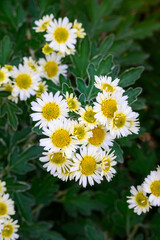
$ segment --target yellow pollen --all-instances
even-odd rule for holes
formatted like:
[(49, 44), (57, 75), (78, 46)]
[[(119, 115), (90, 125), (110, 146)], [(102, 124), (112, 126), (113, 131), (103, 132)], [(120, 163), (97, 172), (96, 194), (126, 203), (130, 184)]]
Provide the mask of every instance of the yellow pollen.
[(14, 227), (12, 225), (8, 224), (6, 225), (4, 225), (2, 232), (2, 237), (6, 238), (10, 238), (12, 235), (14, 231)]
[(107, 92), (114, 92), (114, 88), (109, 84), (106, 83), (102, 84), (102, 90), (105, 90)]
[(7, 206), (4, 202), (0, 202), (0, 216), (3, 216), (7, 214)]
[(8, 85), (5, 85), (4, 89), (6, 90), (4, 91), (12, 92), (13, 88), (11, 84), (6, 84)]
[(5, 65), (5, 67), (9, 72), (13, 70), (13, 66), (11, 65)]
[(32, 82), (32, 81), (31, 77), (27, 74), (19, 74), (16, 79), (16, 83), (19, 88), (22, 89), (27, 89), (31, 86)]
[(91, 139), (90, 137), (88, 141), (90, 142), (90, 144), (97, 146), (98, 146), (104, 141), (105, 135), (105, 130), (103, 129), (99, 126), (93, 129), (92, 130), (93, 137), (92, 135)]
[(66, 160), (62, 153), (60, 152), (56, 153), (54, 153), (49, 156), (50, 161), (55, 164), (59, 165), (63, 164)]
[(75, 127), (74, 128), (73, 134), (77, 137), (78, 140), (80, 140), (84, 139), (85, 135), (85, 128), (82, 126), (77, 126)]
[(52, 61), (48, 61), (44, 67), (44, 69), (47, 74), (47, 76), (51, 78), (56, 76), (58, 72), (58, 66), (56, 62)]
[(62, 148), (66, 147), (70, 144), (71, 140), (71, 139), (70, 135), (68, 131), (64, 129), (60, 129), (58, 130), (57, 130), (53, 133), (51, 139), (52, 137), (52, 141), (53, 145), (54, 145), (58, 148)]
[(68, 40), (69, 34), (67, 29), (63, 27), (58, 27), (54, 32), (53, 34), (55, 39), (59, 44), (64, 43)]
[(67, 101), (68, 106), (70, 111), (75, 110), (77, 110), (77, 106), (76, 101), (74, 98), (68, 98)]
[(142, 207), (143, 207), (147, 206), (148, 202), (148, 200), (146, 196), (141, 192), (140, 192), (136, 195), (135, 199), (138, 205)]
[(95, 123), (96, 121), (95, 116), (94, 118), (95, 114), (93, 111), (94, 110), (87, 110), (84, 114), (84, 120), (89, 123)]
[(118, 115), (117, 113), (113, 120), (113, 125), (117, 128), (121, 128), (125, 125), (126, 121), (126, 117), (123, 113), (119, 113)]
[(102, 160), (102, 163), (103, 171), (108, 172), (110, 170), (111, 164), (109, 157), (108, 159)]
[(56, 119), (59, 117), (60, 113), (60, 109), (58, 105), (56, 103), (52, 102), (50, 103), (48, 103), (44, 105), (42, 109), (42, 113), (43, 117), (49, 121), (51, 120)]
[(50, 20), (47, 20), (41, 25), (40, 30), (41, 31), (46, 31), (47, 29), (48, 24), (49, 26)]
[(43, 48), (42, 47), (42, 52), (46, 55), (48, 55), (52, 53), (53, 51), (53, 50), (50, 46), (49, 48), (49, 44), (45, 44)]
[(101, 109), (103, 113), (104, 116), (108, 118), (113, 118), (114, 114), (114, 113), (117, 109), (117, 102), (113, 99), (109, 99), (107, 100), (103, 100), (102, 104), (101, 105)]
[(4, 72), (0, 70), (0, 82), (4, 81), (5, 77), (5, 76)]
[(96, 169), (96, 161), (94, 157), (90, 156), (86, 156), (82, 159), (81, 166), (81, 170), (82, 174), (87, 175), (85, 176), (92, 175)]
[(152, 183), (150, 187), (151, 192), (154, 196), (159, 197), (160, 197), (160, 180), (157, 180), (153, 182)]

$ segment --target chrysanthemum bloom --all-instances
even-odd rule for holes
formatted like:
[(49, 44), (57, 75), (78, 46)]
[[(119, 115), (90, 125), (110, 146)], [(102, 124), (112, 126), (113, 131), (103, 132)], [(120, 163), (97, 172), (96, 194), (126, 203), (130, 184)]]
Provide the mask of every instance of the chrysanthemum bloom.
[(68, 120), (64, 118), (65, 119), (59, 120), (54, 120), (50, 123), (49, 124), (49, 129), (45, 128), (43, 134), (49, 137), (42, 139), (40, 139), (40, 145), (44, 147), (44, 150), (48, 150), (52, 152), (58, 152), (60, 151), (65, 152), (66, 156), (69, 158), (76, 149), (77, 147), (77, 141), (73, 135), (72, 136), (73, 130), (72, 121)]
[(47, 43), (43, 46), (42, 51), (45, 55), (49, 55), (49, 54), (53, 53), (53, 48), (50, 47), (48, 43)]
[(9, 78), (11, 75), (9, 71), (4, 67), (3, 67), (1, 68), (0, 69), (0, 86), (9, 82), (10, 79)]
[(15, 66), (13, 67), (12, 76), (15, 80), (13, 87), (12, 95), (15, 97), (19, 96), (20, 100), (27, 100), (31, 95), (35, 95), (37, 93), (34, 91), (38, 90), (38, 85), (40, 80), (40, 76), (38, 72), (31, 71), (29, 67), (26, 65), (22, 66), (21, 63), (17, 69)]
[(100, 162), (101, 170), (101, 176), (106, 178), (109, 183), (115, 174), (116, 172), (116, 170), (112, 167), (114, 166), (118, 163), (115, 161), (116, 157), (115, 155), (114, 157), (114, 152), (110, 152), (111, 150), (108, 151), (108, 152), (102, 151), (101, 154), (100, 159), (101, 157), (101, 164)]
[(94, 181), (98, 183), (101, 183), (102, 178), (101, 177), (101, 170), (99, 164), (100, 159), (99, 157), (100, 153), (100, 149), (99, 151), (91, 146), (87, 147), (83, 146), (85, 147), (80, 148), (80, 154), (77, 153), (75, 157), (73, 159), (73, 167), (71, 167), (71, 172), (74, 172), (75, 181), (79, 180), (79, 184), (81, 185), (82, 183), (83, 187), (86, 187), (87, 185), (87, 181), (91, 186), (94, 185)]
[(4, 67), (10, 72), (13, 70), (13, 66), (11, 65), (5, 65)]
[(53, 53), (51, 54), (46, 56), (46, 59), (42, 58), (39, 60), (40, 68), (41, 76), (53, 81), (55, 83), (59, 83), (59, 75), (62, 74), (64, 76), (66, 76), (67, 70), (68, 65), (62, 65), (61, 62), (61, 56), (55, 53)]
[(17, 220), (13, 221), (13, 219), (5, 219), (5, 220), (1, 222), (0, 227), (0, 239), (3, 240), (14, 240), (19, 238), (19, 235), (17, 233), (19, 226), (18, 224), (17, 226), (18, 221)]
[(111, 94), (116, 91), (118, 91), (122, 93), (124, 92), (124, 88), (123, 90), (122, 88), (118, 86), (119, 80), (117, 77), (116, 79), (112, 81), (112, 78), (111, 77), (103, 76), (97, 77), (99, 76), (95, 76), (95, 84), (94, 82), (95, 87), (101, 90), (102, 92), (103, 90), (110, 93)]
[(92, 132), (92, 136), (88, 139), (88, 144), (91, 145), (96, 148), (102, 147), (105, 151), (108, 151), (109, 150), (109, 146), (113, 146), (113, 138), (107, 130), (106, 127), (105, 127), (101, 125), (98, 125), (91, 130), (90, 131)]
[(47, 86), (45, 81), (40, 81), (38, 86), (38, 90), (36, 92), (36, 97), (39, 97), (40, 98), (42, 94), (48, 91), (48, 86)]
[(51, 43), (48, 45), (54, 50), (65, 54), (68, 49), (74, 49), (75, 47), (77, 35), (76, 34), (77, 30), (73, 28), (72, 27), (72, 22), (71, 24), (66, 16), (64, 19), (60, 18), (58, 20), (54, 19), (47, 28), (47, 34), (45, 34), (46, 41)]
[(0, 180), (0, 196), (1, 196), (5, 193), (6, 189), (6, 182)]
[(0, 219), (4, 218), (8, 218), (8, 216), (13, 215), (15, 214), (14, 207), (14, 202), (10, 199), (9, 198), (9, 194), (5, 194), (2, 196), (0, 196)]
[(88, 140), (91, 136), (92, 138), (92, 132), (83, 124), (78, 123), (77, 121), (73, 121), (73, 135), (76, 137), (78, 144), (87, 144), (88, 142)]
[(24, 65), (26, 65), (33, 71), (38, 71), (39, 69), (37, 68), (39, 68), (35, 60), (30, 56), (31, 57), (24, 57), (23, 59)]
[(67, 91), (65, 96), (68, 106), (69, 110), (75, 112), (76, 112), (80, 109), (81, 103), (78, 101), (76, 96), (73, 97), (73, 93), (69, 94)]
[(56, 172), (55, 175), (56, 176), (63, 181), (67, 181), (69, 178), (70, 181), (74, 179), (74, 173), (72, 172), (70, 172), (70, 170), (73, 164), (68, 166), (64, 169), (63, 168), (61, 173)]
[(132, 120), (129, 120), (130, 125), (129, 130), (132, 134), (133, 133), (138, 134), (140, 127), (140, 123), (138, 118), (139, 114), (135, 112), (134, 111), (134, 116), (132, 116)]
[(102, 125), (106, 125), (108, 129), (110, 124), (111, 120), (114, 116), (114, 114), (117, 110), (119, 105), (127, 104), (126, 99), (129, 97), (125, 96), (122, 96), (122, 93), (118, 91), (113, 92), (112, 96), (109, 92), (105, 92), (103, 89), (103, 93), (98, 93), (98, 97), (97, 95), (96, 100), (98, 102), (94, 102), (94, 107), (93, 109), (96, 114), (95, 113), (95, 117)]
[(13, 87), (13, 83), (10, 79), (8, 83), (7, 81), (7, 83), (3, 85), (3, 88), (2, 86), (0, 90), (5, 91), (11, 92), (9, 93), (12, 94), (8, 96), (8, 99), (16, 103), (18, 103), (18, 97), (19, 96), (15, 97), (12, 95)]
[(150, 202), (152, 206), (160, 206), (160, 170), (156, 170), (158, 171), (151, 171), (150, 175), (148, 175), (145, 179), (143, 186), (143, 188), (145, 192), (150, 194), (149, 198), (149, 202)]
[(41, 99), (39, 98), (36, 99), (36, 103), (35, 101), (31, 102), (31, 109), (36, 112), (31, 114), (33, 121), (39, 121), (34, 125), (36, 126), (40, 126), (40, 128), (45, 127), (47, 127), (50, 122), (55, 119), (60, 119), (68, 116), (68, 107), (65, 99), (61, 96), (59, 91), (53, 96), (52, 92), (49, 93), (45, 92), (45, 93), (41, 95)]
[(53, 14), (49, 14), (51, 15), (47, 15), (45, 16), (41, 19), (35, 21), (35, 25), (38, 25), (35, 27), (32, 28), (35, 29), (36, 32), (44, 32), (48, 29), (47, 28), (54, 17)]
[(84, 28), (82, 28), (82, 23), (79, 23), (76, 18), (73, 24), (73, 29), (74, 27), (77, 31), (76, 34), (78, 38), (84, 38), (86, 34)]
[(126, 197), (128, 198), (127, 202), (129, 203), (129, 209), (134, 208), (134, 212), (138, 214), (139, 216), (142, 212), (144, 213), (148, 212), (150, 207), (150, 205), (148, 199), (148, 198), (145, 193), (142, 186), (137, 186), (137, 190), (134, 186), (132, 186), (130, 191), (132, 195), (133, 196)]
[(81, 107), (78, 113), (80, 116), (80, 118), (78, 119), (80, 123), (84, 124), (91, 129), (95, 127), (98, 123), (98, 122), (95, 117), (95, 113), (96, 114), (94, 111), (92, 106), (88, 106), (88, 104), (85, 108), (85, 109)]

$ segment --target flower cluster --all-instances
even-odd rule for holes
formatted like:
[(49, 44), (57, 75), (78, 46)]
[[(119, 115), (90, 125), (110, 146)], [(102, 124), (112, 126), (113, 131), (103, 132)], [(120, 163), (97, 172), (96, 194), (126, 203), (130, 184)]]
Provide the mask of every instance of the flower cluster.
[(15, 213), (14, 206), (14, 202), (9, 198), (9, 194), (6, 193), (6, 184), (5, 182), (0, 180), (0, 239), (3, 240), (14, 240), (19, 238), (19, 236), (17, 233), (19, 226), (18, 224), (17, 226), (18, 221), (16, 219), (15, 221), (10, 217), (13, 216)]
[(142, 212), (144, 213), (148, 212), (151, 207), (154, 206), (160, 206), (160, 166), (159, 168), (158, 166), (157, 171), (151, 171), (150, 173), (145, 179), (142, 185), (141, 186), (137, 186), (137, 190), (134, 186), (132, 186), (130, 191), (132, 195), (133, 196), (129, 196), (127, 201), (129, 204), (129, 208), (134, 208), (134, 212), (138, 214), (139, 216)]
[[(114, 139), (134, 133), (138, 133), (139, 127), (138, 114), (132, 111), (131, 107), (128, 106), (127, 97), (123, 95), (124, 89), (118, 86), (119, 78), (112, 81), (112, 77), (102, 76), (95, 76), (95, 86), (100, 91), (97, 96), (95, 101), (92, 106), (87, 105), (83, 108), (75, 95), (66, 92), (65, 96), (60, 95), (60, 91), (54, 95), (46, 92), (39, 97), (35, 101), (31, 103), (34, 113), (31, 114), (32, 120), (38, 122), (34, 125), (43, 129), (43, 134), (47, 137), (40, 140), (40, 145), (44, 147), (43, 157), (40, 158), (40, 161), (45, 163), (44, 166), (53, 176), (57, 176), (61, 179), (66, 181), (74, 179), (85, 187), (89, 184), (93, 186), (94, 182), (100, 183), (104, 178), (108, 181), (110, 181), (117, 171), (113, 168), (117, 163), (115, 160), (116, 157), (111, 149)], [(74, 111), (74, 120), (71, 116)]]

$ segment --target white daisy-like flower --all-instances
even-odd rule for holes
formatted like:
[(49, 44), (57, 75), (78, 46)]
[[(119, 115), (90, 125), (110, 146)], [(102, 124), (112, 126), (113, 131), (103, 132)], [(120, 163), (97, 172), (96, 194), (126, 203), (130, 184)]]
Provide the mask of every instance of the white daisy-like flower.
[(19, 64), (19, 68), (13, 67), (12, 76), (15, 80), (13, 87), (12, 95), (15, 97), (19, 96), (20, 100), (28, 100), (26, 99), (30, 97), (30, 95), (34, 95), (37, 93), (34, 91), (38, 90), (38, 85), (40, 80), (40, 76), (38, 72), (31, 71), (29, 67), (26, 65), (22, 66), (24, 65)]
[(43, 46), (42, 51), (45, 55), (49, 55), (49, 54), (53, 53), (53, 48), (50, 47), (48, 43), (47, 43)]
[(58, 152), (60, 151), (65, 152), (66, 155), (69, 159), (72, 154), (73, 151), (74, 153), (77, 147), (77, 141), (73, 135), (72, 136), (73, 130), (72, 121), (68, 120), (64, 118), (65, 119), (58, 120), (54, 120), (50, 123), (48, 124), (49, 128), (50, 129), (44, 128), (43, 134), (49, 137), (42, 139), (40, 139), (40, 145), (44, 147), (44, 150), (48, 150), (52, 152)]
[(132, 120), (129, 120), (130, 125), (129, 129), (131, 133), (133, 133), (138, 134), (140, 127), (140, 123), (138, 119), (139, 114), (135, 112), (133, 112), (134, 116), (132, 116)]
[(111, 135), (115, 138), (120, 138), (121, 136), (125, 137), (130, 134), (131, 134), (130, 128), (131, 124), (130, 121), (133, 121), (135, 119), (135, 115), (136, 113), (132, 111), (131, 107), (125, 104), (124, 104), (120, 106), (119, 105), (117, 110), (114, 114), (114, 116), (111, 121), (109, 127)]
[(1, 87), (0, 91), (3, 90), (1, 91), (6, 91), (10, 92), (11, 95), (8, 96), (8, 99), (16, 103), (17, 105), (18, 101), (18, 97), (14, 97), (12, 94), (13, 88), (13, 83), (10, 79), (9, 82), (8, 82)]
[(67, 91), (65, 96), (68, 106), (69, 110), (75, 112), (77, 112), (80, 108), (81, 104), (78, 100), (76, 96), (73, 96), (73, 93), (69, 94)]
[(10, 72), (12, 72), (13, 68), (13, 66), (11, 65), (5, 65), (4, 67)]
[(133, 195), (131, 196), (126, 197), (128, 198), (127, 203), (129, 203), (129, 206), (127, 207), (131, 208), (129, 209), (134, 208), (134, 212), (138, 214), (139, 216), (142, 212), (144, 213), (148, 212), (150, 208), (150, 203), (149, 205), (148, 197), (146, 195), (142, 186), (137, 186), (137, 190), (134, 186), (132, 186), (130, 192)]
[(0, 68), (0, 86), (9, 82), (10, 81), (9, 77), (11, 76), (10, 72), (4, 67), (1, 67), (3, 68)]
[(51, 54), (46, 56), (46, 59), (42, 58), (39, 60), (40, 68), (39, 68), (41, 72), (42, 77), (44, 77), (48, 79), (53, 81), (55, 83), (59, 83), (59, 75), (62, 74), (64, 76), (66, 76), (68, 66), (64, 64), (63, 66), (61, 63), (61, 56), (54, 52)]
[(0, 196), (0, 219), (4, 218), (8, 218), (10, 215), (14, 215), (15, 214), (14, 207), (14, 202), (10, 199), (9, 198), (9, 194), (5, 194), (2, 196)]
[(48, 91), (48, 87), (45, 81), (40, 81), (38, 86), (38, 90), (36, 92), (36, 97), (39, 97), (40, 98), (42, 94)]
[(151, 171), (150, 175), (148, 175), (145, 179), (143, 186), (143, 188), (145, 192), (150, 194), (149, 198), (149, 202), (150, 202), (152, 206), (160, 206), (160, 170), (156, 171)]
[(113, 138), (107, 130), (106, 127), (105, 127), (101, 125), (97, 125), (97, 126), (90, 130), (92, 132), (92, 136), (88, 139), (88, 144), (91, 145), (93, 146), (91, 147), (97, 148), (101, 147), (106, 151), (108, 151), (110, 146), (113, 146)]
[(127, 104), (126, 99), (129, 97), (125, 96), (122, 96), (122, 93), (118, 91), (113, 92), (112, 96), (109, 92), (105, 92), (103, 89), (103, 93), (98, 93), (98, 97), (97, 95), (96, 100), (97, 102), (94, 103), (94, 107), (93, 109), (96, 114), (95, 113), (95, 117), (102, 125), (106, 125), (108, 128), (110, 123), (111, 119), (114, 117), (114, 113), (117, 111), (119, 105)]
[(9, 218), (11, 219), (5, 219), (5, 220), (1, 222), (0, 227), (0, 239), (3, 240), (14, 240), (19, 238), (19, 235), (17, 233), (19, 226), (18, 224), (17, 226), (18, 221), (17, 220), (13, 221), (13, 219)]
[(92, 132), (83, 124), (78, 123), (77, 121), (73, 121), (73, 135), (77, 138), (78, 142), (78, 144), (87, 144), (88, 142), (88, 140), (91, 136), (92, 138)]
[(54, 95), (54, 97), (52, 92), (49, 93), (45, 92), (45, 93), (41, 95), (41, 98), (37, 98), (36, 101), (31, 102), (31, 109), (36, 112), (34, 113), (32, 113), (31, 116), (33, 120), (34, 121), (38, 121), (35, 125), (35, 126), (39, 126), (40, 128), (47, 127), (50, 122), (55, 119), (60, 119), (68, 116), (68, 106), (66, 100), (61, 96), (59, 91)]
[(24, 57), (23, 60), (24, 65), (26, 65), (31, 69), (29, 70), (36, 71), (37, 71), (39, 67), (38, 66), (35, 60), (30, 56), (31, 57)]
[(59, 52), (64, 53), (69, 49), (74, 49), (75, 47), (77, 35), (76, 36), (77, 29), (73, 28), (72, 27), (72, 22), (71, 24), (66, 16), (64, 19), (60, 18), (58, 20), (54, 19), (47, 28), (47, 34), (44, 35), (46, 39), (47, 42), (50, 42), (49, 46), (54, 50)]
[(84, 38), (86, 34), (84, 28), (82, 28), (82, 23), (79, 23), (76, 18), (73, 24), (73, 28), (77, 29), (77, 30), (76, 34), (78, 38)]
[(44, 32), (48, 29), (47, 28), (50, 24), (50, 23), (54, 17), (54, 15), (52, 14), (48, 15), (42, 17), (44, 18), (35, 21), (35, 25), (36, 25), (38, 26), (32, 28), (35, 29), (36, 32)]
[(81, 116), (78, 119), (80, 123), (84, 124), (91, 129), (95, 127), (98, 123), (98, 122), (95, 117), (95, 113), (96, 114), (94, 111), (92, 106), (88, 106), (88, 104), (85, 108), (85, 109), (81, 107), (78, 113)]
[(102, 178), (101, 177), (101, 170), (99, 164), (100, 159), (99, 157), (100, 153), (100, 149), (99, 151), (91, 146), (87, 147), (83, 146), (85, 147), (80, 148), (80, 155), (78, 152), (76, 155), (73, 159), (73, 167), (71, 168), (71, 172), (74, 172), (75, 180), (75, 181), (79, 180), (79, 184), (81, 185), (82, 183), (83, 187), (86, 187), (87, 185), (87, 181), (91, 186), (94, 185), (94, 181), (98, 183), (101, 183)]
[(6, 191), (6, 182), (0, 180), (0, 196), (2, 196)]
[(116, 79), (112, 81), (112, 77), (103, 76), (97, 77), (99, 76), (95, 76), (95, 84), (94, 82), (95, 87), (101, 90), (102, 92), (103, 90), (110, 93), (111, 94), (116, 91), (120, 91), (122, 93), (124, 92), (124, 88), (123, 90), (122, 88), (118, 86), (119, 80), (117, 77)]
[(116, 172), (116, 170), (112, 167), (114, 166), (118, 163), (115, 161), (116, 157), (115, 155), (114, 157), (114, 152), (110, 152), (111, 150), (108, 151), (108, 152), (102, 151), (101, 154), (101, 162), (100, 167), (101, 165), (101, 172), (102, 170), (101, 174), (102, 178), (104, 176), (107, 180), (109, 183), (115, 174)]

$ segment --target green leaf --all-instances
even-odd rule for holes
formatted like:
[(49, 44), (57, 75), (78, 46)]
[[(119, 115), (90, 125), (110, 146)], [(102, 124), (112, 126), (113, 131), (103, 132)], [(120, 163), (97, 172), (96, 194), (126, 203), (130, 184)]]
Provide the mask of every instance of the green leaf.
[(43, 130), (41, 128), (40, 129), (38, 125), (37, 127), (33, 127), (32, 130), (32, 132), (38, 134), (38, 135), (42, 135)]
[(106, 238), (104, 232), (103, 232), (100, 230), (95, 227), (97, 226), (91, 225), (86, 225), (85, 228), (85, 230), (87, 237), (88, 240), (106, 240)]
[(137, 111), (138, 110), (146, 109), (147, 108), (145, 99), (143, 98), (139, 98), (135, 103), (134, 101), (132, 105), (131, 103), (131, 108), (132, 106), (133, 110)]
[(8, 97), (11, 93), (7, 91), (0, 91), (0, 98), (4, 98)]
[(116, 160), (121, 163), (125, 162), (124, 161), (123, 155), (123, 151), (118, 143), (114, 142), (114, 144), (112, 148), (113, 151), (115, 151), (114, 154), (116, 156)]
[(120, 75), (120, 79), (119, 86), (124, 87), (126, 87), (135, 83), (135, 81), (139, 79), (144, 69), (144, 67), (138, 67), (136, 68), (131, 68), (127, 70)]
[(129, 104), (131, 104), (136, 101), (138, 96), (141, 94), (142, 90), (142, 88), (138, 87), (134, 89), (132, 88), (130, 88), (125, 91), (124, 95), (127, 95), (128, 97), (127, 101), (128, 101)]
[(4, 38), (2, 40), (0, 46), (1, 44), (0, 59), (0, 65), (2, 65), (2, 66), (8, 62), (12, 52), (12, 45), (9, 37), (8, 36), (4, 36)]
[(21, 192), (28, 191), (26, 190), (30, 189), (30, 185), (28, 183), (20, 181), (17, 181), (15, 177), (8, 177), (10, 178), (6, 178), (5, 180), (7, 188), (7, 191), (10, 193)]

